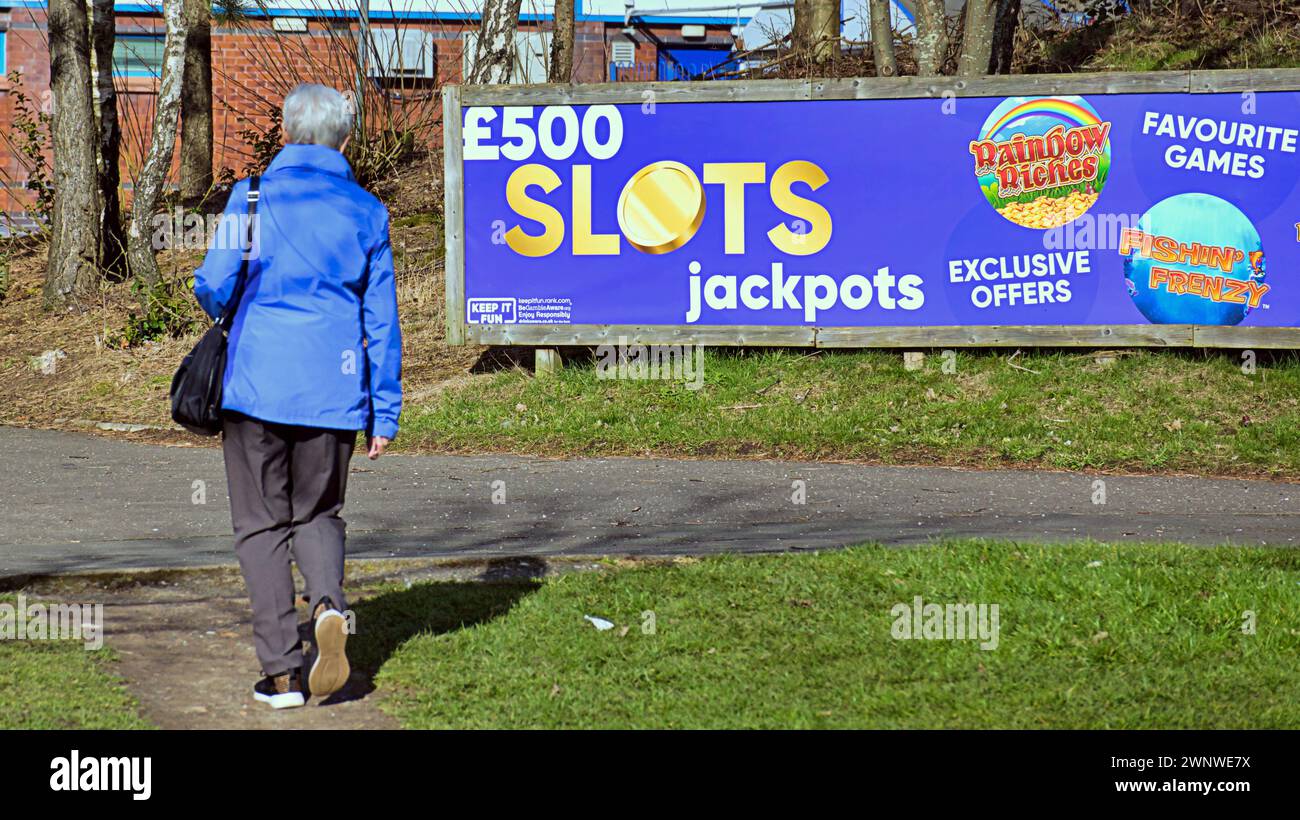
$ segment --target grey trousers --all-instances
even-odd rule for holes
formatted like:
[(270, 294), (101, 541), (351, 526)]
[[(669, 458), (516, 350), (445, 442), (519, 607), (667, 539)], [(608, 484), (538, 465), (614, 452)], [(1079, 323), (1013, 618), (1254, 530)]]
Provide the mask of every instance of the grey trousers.
[(276, 424), (228, 412), (223, 427), (223, 450), (230, 497), (236, 553), (252, 604), (255, 647), (264, 675), (277, 675), (303, 665), (291, 562), (295, 560), (306, 584), (305, 594), (312, 613), (321, 600), (328, 597), (336, 609), (344, 610), (347, 605), (342, 592), (345, 528), (340, 512), (344, 502), (349, 460), (355, 444), (356, 432)]

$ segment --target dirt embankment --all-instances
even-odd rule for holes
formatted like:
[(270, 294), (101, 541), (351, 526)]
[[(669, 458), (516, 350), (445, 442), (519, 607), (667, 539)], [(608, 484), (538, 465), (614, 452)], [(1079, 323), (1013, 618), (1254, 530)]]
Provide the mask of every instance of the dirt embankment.
[[(70, 308), (52, 313), (43, 309), (41, 288), (45, 273), (46, 246), (36, 242), (10, 248), (8, 289), (0, 303), (0, 424), (88, 430), (151, 440), (199, 441), (170, 424), (168, 397), (170, 381), (177, 365), (197, 339), (206, 319), (195, 302), (187, 301), (193, 330), (178, 336), (166, 335), (124, 348), (119, 340), (131, 314), (141, 311), (130, 283), (102, 283), (95, 295)], [(391, 234), (404, 336), (404, 376), (409, 397), (436, 392), (444, 381), (465, 375), (482, 352), (476, 347), (448, 347), (444, 341), (443, 234), (442, 230), (440, 157), (431, 155), (418, 160), (379, 190), (392, 216)], [(165, 251), (158, 256), (163, 275), (183, 288), (203, 258), (203, 251)]]

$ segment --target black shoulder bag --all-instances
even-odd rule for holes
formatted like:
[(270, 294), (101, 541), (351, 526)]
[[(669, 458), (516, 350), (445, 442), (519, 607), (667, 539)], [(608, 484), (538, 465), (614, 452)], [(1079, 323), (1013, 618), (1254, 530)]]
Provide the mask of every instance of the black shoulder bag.
[(259, 198), (260, 177), (251, 176), (247, 193), (248, 215), (247, 245), (244, 249), (235, 289), (221, 317), (204, 334), (189, 354), (184, 358), (171, 383), (170, 394), (172, 419), (185, 428), (198, 435), (212, 436), (222, 432), (221, 414), (223, 382), (227, 359), (228, 335), (247, 283), (249, 262), (252, 250), (253, 228)]

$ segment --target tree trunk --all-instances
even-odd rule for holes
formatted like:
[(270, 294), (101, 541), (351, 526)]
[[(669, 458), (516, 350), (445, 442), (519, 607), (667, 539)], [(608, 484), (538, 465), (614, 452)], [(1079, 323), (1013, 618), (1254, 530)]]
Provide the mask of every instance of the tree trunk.
[(153, 290), (160, 282), (160, 274), (152, 247), (152, 219), (158, 205), (172, 162), (180, 110), (186, 39), (185, 19), (182, 10), (182, 0), (163, 0), (163, 15), (166, 27), (162, 70), (149, 149), (135, 185), (131, 224), (128, 234), (128, 252), (131, 272), (142, 285), (141, 298), (147, 310)]
[(918, 66), (918, 76), (934, 76), (942, 73), (946, 59), (949, 40), (948, 35), (944, 0), (916, 0), (916, 19), (915, 56)]
[(94, 101), (99, 130), (98, 153), (98, 188), (101, 210), (100, 260), (102, 269), (109, 278), (119, 282), (126, 277), (126, 237), (122, 226), (120, 196), (120, 169), (119, 164), (121, 135), (113, 77), (112, 60), (115, 36), (114, 0), (88, 0), (91, 7), (92, 61), (95, 80)]
[(1012, 69), (1015, 41), (1020, 23), (1021, 0), (998, 0), (998, 5), (994, 28), (992, 53), (989, 68), (989, 74), (1010, 74)]
[(572, 83), (573, 63), (575, 44), (575, 0), (556, 0), (554, 7), (554, 30), (552, 34), (548, 72), (548, 81), (554, 83)]
[(183, 11), (188, 32), (185, 53), (181, 118), (181, 146), (180, 150), (181, 202), (187, 206), (197, 206), (207, 195), (213, 185), (213, 120), (211, 31), (211, 6), (208, 0), (183, 0)]
[(790, 39), (790, 47), (792, 51), (802, 51), (810, 48), (810, 40), (812, 9), (812, 0), (793, 0), (793, 15)]
[(811, 5), (810, 35), (813, 62), (819, 66), (823, 66), (828, 63), (834, 61), (840, 50), (839, 36), (840, 32), (840, 0), (812, 0)]
[(894, 48), (894, 38), (891, 19), (891, 0), (869, 0), (870, 31), (873, 59), (878, 77), (889, 77), (897, 75), (897, 65)]
[(466, 84), (498, 84), (510, 82), (515, 56), (515, 38), (518, 27), (518, 19), (522, 0), (485, 0), (482, 11), (482, 17), (469, 76), (465, 78)]
[(998, 0), (967, 0), (965, 11), (963, 31), (957, 70), (959, 76), (979, 76), (987, 73), (992, 57), (993, 37), (997, 12)]
[(50, 243), (43, 297), (46, 307), (59, 306), (88, 294), (97, 283), (100, 245), (100, 206), (97, 193), (96, 134), (92, 93), (90, 32), (85, 0), (49, 0), (48, 23), (53, 110), (52, 131), (54, 194)]

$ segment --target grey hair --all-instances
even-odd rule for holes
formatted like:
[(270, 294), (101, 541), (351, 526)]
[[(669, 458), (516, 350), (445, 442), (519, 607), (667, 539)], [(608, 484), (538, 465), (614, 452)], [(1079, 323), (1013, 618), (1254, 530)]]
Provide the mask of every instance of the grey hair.
[(333, 88), (318, 84), (303, 83), (293, 88), (284, 99), (282, 125), (287, 136), (295, 143), (319, 144), (339, 149), (351, 131), (353, 124), (354, 108), (351, 100)]

